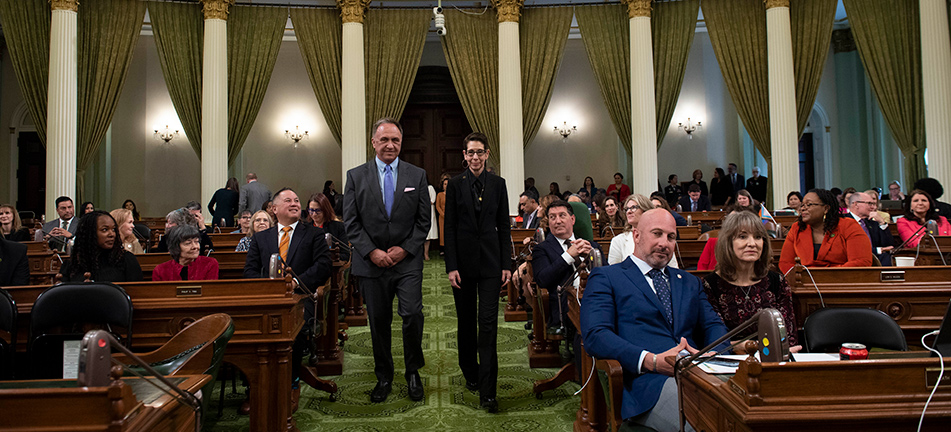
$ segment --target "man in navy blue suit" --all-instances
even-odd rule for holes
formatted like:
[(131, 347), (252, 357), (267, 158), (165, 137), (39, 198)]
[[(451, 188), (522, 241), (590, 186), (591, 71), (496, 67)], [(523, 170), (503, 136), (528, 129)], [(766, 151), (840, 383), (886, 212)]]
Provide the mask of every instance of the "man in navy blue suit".
[(589, 276), (581, 307), (581, 327), (585, 348), (593, 357), (618, 360), (625, 372), (625, 388), (623, 393), (621, 415), (630, 424), (644, 425), (662, 431), (679, 429), (679, 412), (676, 383), (672, 377), (674, 368), (667, 360), (683, 350), (696, 353), (696, 347), (703, 347), (725, 334), (727, 329), (708, 301), (699, 279), (689, 273), (668, 266), (675, 246), (677, 233), (674, 219), (665, 209), (656, 209), (643, 213), (634, 234), (635, 252), (624, 261), (612, 266), (595, 268)]

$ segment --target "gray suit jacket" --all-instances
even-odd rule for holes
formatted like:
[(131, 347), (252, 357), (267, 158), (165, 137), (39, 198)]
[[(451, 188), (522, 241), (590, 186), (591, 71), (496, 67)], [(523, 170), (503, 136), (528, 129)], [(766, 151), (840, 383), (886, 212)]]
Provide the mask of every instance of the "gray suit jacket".
[(348, 171), (344, 196), (344, 219), (349, 239), (353, 247), (352, 262), (352, 273), (357, 276), (370, 277), (379, 277), (385, 269), (377, 266), (369, 259), (369, 253), (375, 249), (386, 251), (393, 246), (401, 246), (407, 253), (407, 257), (391, 269), (401, 274), (422, 270), (423, 264), (422, 248), (431, 225), (431, 206), (425, 170), (400, 160), (398, 166), (393, 205), (390, 217), (386, 215), (375, 158)]
[[(49, 222), (45, 223), (42, 227), (42, 231), (36, 231), (34, 238), (35, 241), (43, 241), (45, 234), (43, 233), (48, 233), (55, 228), (60, 227), (61, 219), (57, 218)], [(71, 220), (69, 225), (67, 231), (74, 235), (76, 234), (77, 228), (79, 224), (80, 216), (74, 216)]]
[(271, 199), (271, 192), (268, 187), (259, 181), (254, 181), (245, 185), (240, 188), (239, 206), (238, 213), (239, 214), (247, 209), (253, 213), (261, 209), (265, 202)]

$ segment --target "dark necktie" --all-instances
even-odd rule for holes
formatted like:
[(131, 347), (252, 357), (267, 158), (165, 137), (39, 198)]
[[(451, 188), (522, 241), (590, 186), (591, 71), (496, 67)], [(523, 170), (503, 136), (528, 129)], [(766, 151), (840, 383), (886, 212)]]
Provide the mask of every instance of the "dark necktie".
[(661, 303), (666, 320), (669, 325), (673, 324), (672, 315), (672, 305), (670, 287), (662, 271), (656, 269), (652, 269), (647, 273), (652, 279), (656, 294)]
[(697, 201), (692, 201), (691, 210), (692, 212), (696, 212), (697, 210)]
[(870, 234), (869, 229), (867, 225), (867, 223), (865, 219), (859, 219), (859, 222), (866, 234), (869, 238), (871, 237)]
[(61, 228), (68, 231), (69, 221), (65, 220), (61, 220)]
[(386, 165), (384, 169), (384, 180), (383, 195), (385, 208), (387, 216), (391, 216), (391, 212), (393, 204), (395, 188), (394, 180), (391, 165)]
[(472, 188), (474, 209), (477, 215), (481, 212), (482, 196), (484, 190), (483, 185), (479, 178), (477, 176), (474, 180)]

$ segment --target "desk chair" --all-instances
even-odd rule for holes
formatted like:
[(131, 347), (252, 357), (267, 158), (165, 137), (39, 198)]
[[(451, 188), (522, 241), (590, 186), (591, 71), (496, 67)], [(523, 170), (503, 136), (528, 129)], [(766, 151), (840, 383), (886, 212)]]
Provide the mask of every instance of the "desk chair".
[(873, 347), (901, 351), (907, 351), (907, 343), (904, 335), (899, 325), (890, 317), (883, 312), (875, 309), (861, 308), (823, 308), (814, 312), (807, 317), (804, 323), (805, 346), (808, 352), (837, 352), (842, 343), (848, 342), (865, 344), (869, 348)]
[(607, 424), (611, 432), (656, 432), (655, 429), (645, 426), (626, 424), (621, 417), (621, 409), (624, 386), (623, 370), (621, 365), (617, 360), (597, 359), (596, 366), (599, 379), (604, 395), (607, 411)]
[(17, 320), (17, 312), (16, 305), (12, 297), (7, 291), (0, 289), (0, 330), (9, 333), (7, 340), (0, 336), (0, 379), (14, 379), (14, 361), (16, 346)]
[[(86, 282), (59, 284), (47, 289), (36, 298), (31, 312), (29, 350), (35, 378), (61, 378), (63, 340), (81, 340), (88, 327), (103, 327), (127, 347), (131, 347), (133, 306), (131, 299), (124, 289), (114, 284), (105, 282)], [(126, 338), (120, 337), (113, 325), (125, 329)]]

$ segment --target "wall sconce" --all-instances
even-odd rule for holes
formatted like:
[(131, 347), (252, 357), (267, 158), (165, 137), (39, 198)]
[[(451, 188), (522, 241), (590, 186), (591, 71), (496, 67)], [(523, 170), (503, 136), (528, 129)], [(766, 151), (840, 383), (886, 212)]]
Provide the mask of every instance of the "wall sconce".
[(153, 138), (157, 140), (161, 140), (167, 143), (176, 138), (180, 136), (179, 130), (171, 131), (168, 125), (166, 125), (164, 131), (157, 130), (159, 129), (154, 130)]
[(686, 124), (682, 123), (678, 123), (678, 128), (684, 130), (688, 137), (688, 139), (692, 139), (693, 136), (692, 133), (702, 128), (702, 125), (700, 121), (697, 121), (696, 124), (691, 123), (691, 119), (688, 117)]
[(560, 134), (565, 140), (573, 132), (577, 131), (577, 126), (568, 127), (566, 122), (563, 122), (563, 125), (560, 127), (556, 125), (554, 128), (554, 132)]
[(300, 141), (309, 137), (309, 133), (305, 130), (302, 134), (298, 125), (294, 127), (294, 133), (289, 130), (285, 130), (285, 138), (290, 140), (294, 142), (294, 146), (296, 149)]

